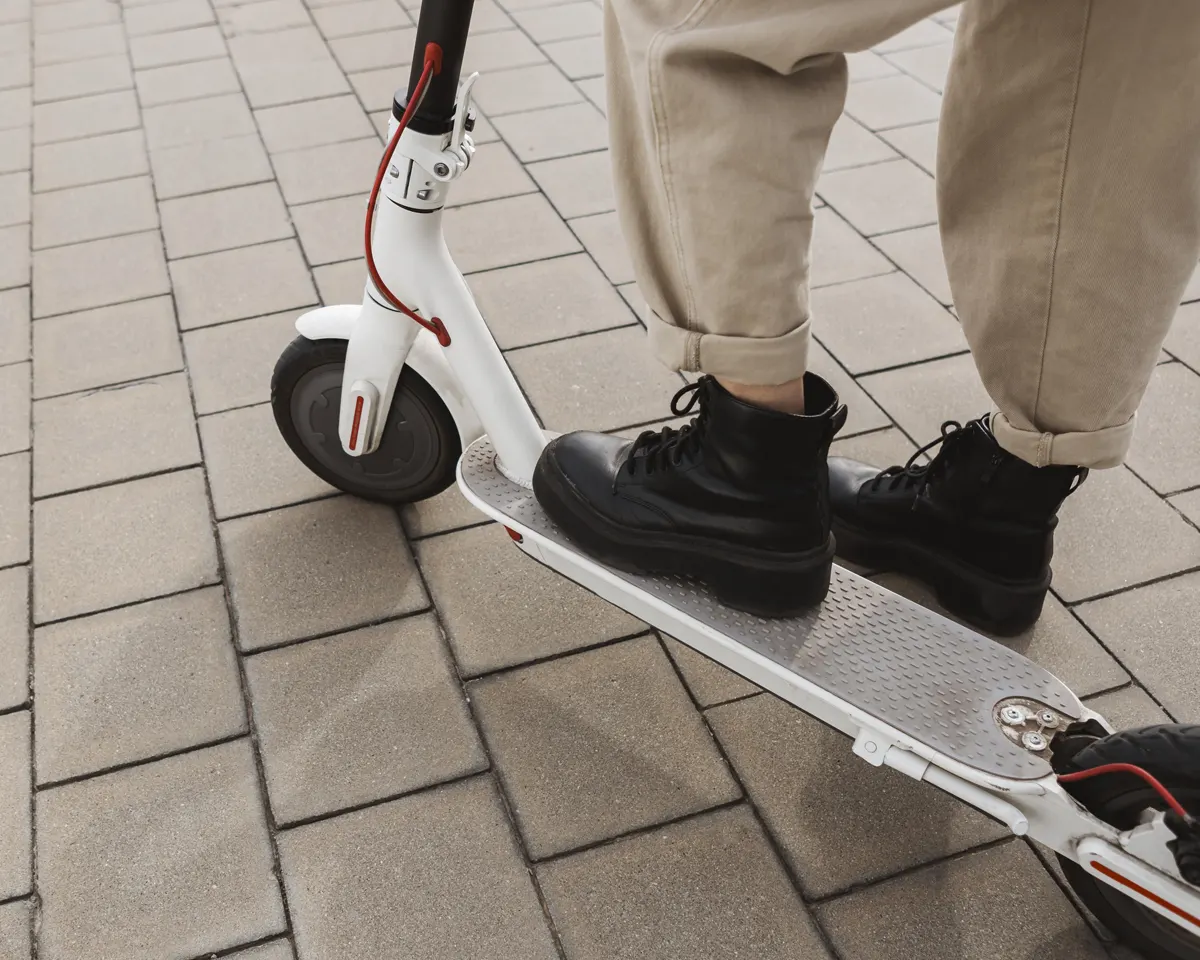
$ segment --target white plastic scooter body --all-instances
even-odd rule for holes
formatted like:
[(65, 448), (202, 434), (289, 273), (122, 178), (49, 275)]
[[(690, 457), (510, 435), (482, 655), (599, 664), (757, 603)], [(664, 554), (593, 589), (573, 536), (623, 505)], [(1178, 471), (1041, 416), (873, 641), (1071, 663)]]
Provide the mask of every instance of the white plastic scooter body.
[[(1016, 835), (1029, 837), (1078, 862), (1092, 874), (1195, 934), (1200, 934), (1200, 890), (1170, 872), (1165, 830), (1120, 833), (1079, 806), (1051, 774), (1031, 779), (999, 776), (951, 757), (685, 611), (503, 509), (464, 479), (464, 463), (486, 443), (496, 476), (485, 485), (510, 484), (517, 492), (529, 488), (535, 463), (547, 439), (524, 398), (446, 246), (440, 221), (448, 185), (469, 166), (472, 149), (460, 123), (453, 134), (440, 138), (404, 132), (390, 166), (377, 211), (373, 246), (378, 270), (391, 291), (424, 318), (440, 317), (450, 337), (448, 346), (385, 303), (368, 281), (362, 304), (325, 307), (304, 314), (296, 327), (306, 337), (348, 339), (339, 430), (345, 452), (358, 457), (377, 448), (399, 375), (406, 362), (435, 389), (453, 415), (465, 453), (459, 467), (459, 484), (466, 498), (486, 514), (511, 529), (521, 550), (572, 580), (848, 735), (855, 753), (872, 765), (887, 766), (946, 791), (1005, 824)], [(1075, 716), (1108, 724), (1075, 701)], [(457, 108), (463, 116), (468, 106), (463, 95)]]

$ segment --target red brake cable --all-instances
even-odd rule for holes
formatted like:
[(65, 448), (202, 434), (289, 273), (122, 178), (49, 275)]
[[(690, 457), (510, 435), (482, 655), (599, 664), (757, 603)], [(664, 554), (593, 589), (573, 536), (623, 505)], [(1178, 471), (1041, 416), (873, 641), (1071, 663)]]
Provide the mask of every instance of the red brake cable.
[(387, 286), (378, 272), (373, 255), (373, 223), (375, 209), (382, 183), (399, 140), (423, 100), (432, 76), (440, 72), (442, 63), (442, 50), (438, 44), (427, 43), (422, 73), (382, 157), (368, 201), (364, 235), (365, 258), (368, 272), (373, 284), (389, 303), (400, 312), (434, 334), (443, 347), (450, 345), (450, 336), (441, 320), (436, 317), (429, 319), (420, 316), (396, 297)]
[(1191, 817), (1181, 804), (1161, 782), (1146, 770), (1133, 764), (1125, 763), (1109, 763), (1082, 771), (1058, 776), (1059, 782), (1070, 783), (1109, 773), (1122, 772), (1131, 774), (1139, 777), (1152, 787), (1172, 810), (1186, 821), (1191, 821)]

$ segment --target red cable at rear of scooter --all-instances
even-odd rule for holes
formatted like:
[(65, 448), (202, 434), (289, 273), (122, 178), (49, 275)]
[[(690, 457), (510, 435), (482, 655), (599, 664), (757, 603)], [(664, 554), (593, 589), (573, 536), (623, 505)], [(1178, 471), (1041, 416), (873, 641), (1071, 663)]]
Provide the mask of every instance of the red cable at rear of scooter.
[(429, 319), (423, 318), (397, 298), (386, 285), (378, 272), (373, 255), (373, 222), (375, 209), (382, 183), (399, 140), (423, 100), (432, 76), (440, 72), (442, 61), (442, 48), (434, 43), (428, 43), (426, 47), (422, 73), (395, 131), (389, 141), (380, 163), (368, 201), (365, 225), (364, 248), (368, 272), (373, 284), (390, 304), (403, 314), (434, 334), (443, 347), (449, 345), (450, 337), (442, 321), (436, 317)]
[(1104, 774), (1120, 772), (1128, 773), (1139, 777), (1152, 787), (1173, 811), (1186, 821), (1192, 821), (1190, 815), (1167, 788), (1149, 772), (1138, 766), (1127, 763), (1109, 763), (1082, 771), (1058, 776), (1059, 782), (1070, 783)]

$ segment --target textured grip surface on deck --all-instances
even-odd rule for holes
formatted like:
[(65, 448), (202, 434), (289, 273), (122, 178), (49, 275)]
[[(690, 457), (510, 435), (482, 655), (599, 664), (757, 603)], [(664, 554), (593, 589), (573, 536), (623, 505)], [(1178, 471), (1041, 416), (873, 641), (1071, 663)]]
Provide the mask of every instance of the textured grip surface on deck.
[[(1003, 735), (994, 718), (994, 706), (1002, 699), (1019, 696), (1036, 700), (1076, 719), (1082, 710), (1076, 697), (1062, 682), (1018, 653), (836, 566), (829, 594), (820, 606), (795, 619), (769, 620), (720, 606), (702, 586), (683, 578), (645, 576), (612, 570), (622, 579), (948, 757), (989, 774), (1017, 779), (1036, 779), (1052, 772), (1047, 761), (1016, 746)], [(508, 517), (555, 542), (570, 542), (537, 504), (531, 491), (508, 480), (496, 468), (493, 448), (485, 436), (463, 452), (462, 479), (474, 494)]]

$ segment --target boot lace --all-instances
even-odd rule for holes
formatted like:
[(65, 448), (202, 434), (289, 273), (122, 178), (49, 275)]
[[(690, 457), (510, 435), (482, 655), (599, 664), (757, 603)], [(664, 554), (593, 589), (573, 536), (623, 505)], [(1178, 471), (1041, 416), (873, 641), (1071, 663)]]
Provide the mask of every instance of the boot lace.
[(657, 431), (645, 431), (638, 436), (631, 447), (625, 465), (630, 475), (636, 475), (640, 468), (646, 475), (678, 465), (685, 455), (698, 451), (707, 428), (708, 420), (705, 402), (709, 377), (704, 377), (681, 388), (672, 398), (670, 406), (672, 414), (678, 417), (686, 416), (699, 406), (699, 413), (692, 422), (679, 429), (665, 427)]
[[(961, 438), (969, 427), (977, 424), (986, 430), (988, 417), (984, 416), (965, 425), (953, 420), (947, 421), (941, 425), (940, 436), (916, 451), (906, 464), (889, 467), (883, 471), (870, 482), (870, 489), (876, 492), (886, 481), (889, 491), (915, 488), (918, 498), (931, 481), (943, 471), (946, 455)], [(930, 463), (918, 463), (921, 456), (939, 445), (943, 447)]]

